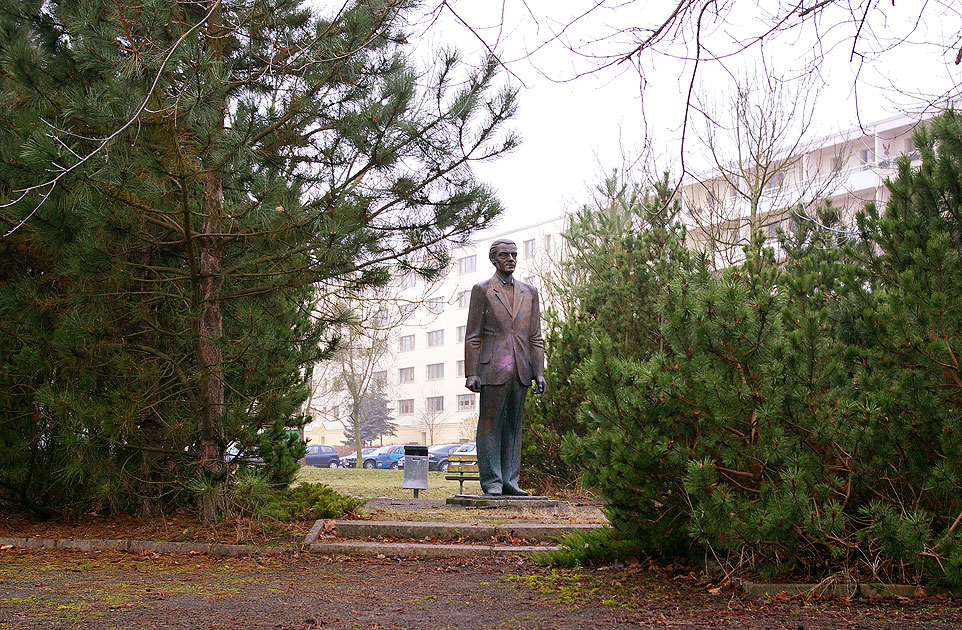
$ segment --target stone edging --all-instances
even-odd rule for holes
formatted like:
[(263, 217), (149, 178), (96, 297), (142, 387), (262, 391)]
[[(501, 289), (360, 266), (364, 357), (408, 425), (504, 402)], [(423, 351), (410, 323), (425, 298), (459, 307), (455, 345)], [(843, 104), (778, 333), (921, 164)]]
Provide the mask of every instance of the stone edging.
[(331, 554), (374, 556), (394, 556), (428, 558), (440, 558), (464, 556), (481, 557), (504, 555), (523, 555), (556, 549), (556, 547), (534, 546), (456, 545), (414, 543), (338, 542), (316, 543), (299, 547), (283, 547), (214, 543), (208, 544), (134, 540), (90, 539), (69, 539), (0, 537), (0, 549), (20, 548), (25, 549), (68, 549), (82, 551), (120, 551), (136, 553), (151, 552), (177, 554), (204, 554), (213, 556), (268, 555), (280, 555), (300, 550)]
[(789, 596), (831, 595), (845, 598), (868, 597), (876, 596), (912, 598), (918, 596), (920, 592), (928, 594), (952, 593), (948, 589), (936, 587), (925, 588), (919, 585), (868, 583), (825, 583), (815, 584), (793, 583), (782, 584), (754, 583), (747, 581), (742, 581), (741, 586), (746, 593), (754, 596), (771, 597), (783, 593)]

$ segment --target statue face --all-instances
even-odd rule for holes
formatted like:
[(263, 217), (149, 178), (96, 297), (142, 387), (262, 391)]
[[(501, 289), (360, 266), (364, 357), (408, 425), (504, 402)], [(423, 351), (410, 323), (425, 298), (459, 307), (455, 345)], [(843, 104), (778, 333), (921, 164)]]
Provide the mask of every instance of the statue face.
[(512, 243), (498, 245), (492, 262), (498, 271), (507, 274), (512, 274), (516, 267), (518, 255), (518, 251), (516, 245)]

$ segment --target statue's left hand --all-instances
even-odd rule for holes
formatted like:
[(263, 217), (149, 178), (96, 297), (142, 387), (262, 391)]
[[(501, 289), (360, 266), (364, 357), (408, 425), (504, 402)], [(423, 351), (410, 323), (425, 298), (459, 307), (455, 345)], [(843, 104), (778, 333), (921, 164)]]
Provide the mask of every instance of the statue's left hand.
[(543, 395), (546, 390), (546, 382), (543, 376), (534, 376), (534, 378), (536, 385), (536, 393), (539, 395)]

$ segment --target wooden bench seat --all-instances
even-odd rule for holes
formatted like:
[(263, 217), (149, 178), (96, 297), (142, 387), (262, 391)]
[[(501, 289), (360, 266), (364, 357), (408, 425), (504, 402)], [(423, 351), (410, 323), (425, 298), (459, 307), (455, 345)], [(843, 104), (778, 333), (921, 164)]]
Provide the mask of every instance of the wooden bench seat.
[(455, 480), (459, 482), (459, 494), (464, 494), (463, 485), (464, 481), (480, 481), (479, 471), (476, 454), (453, 453), (448, 456), (449, 465), (445, 480)]

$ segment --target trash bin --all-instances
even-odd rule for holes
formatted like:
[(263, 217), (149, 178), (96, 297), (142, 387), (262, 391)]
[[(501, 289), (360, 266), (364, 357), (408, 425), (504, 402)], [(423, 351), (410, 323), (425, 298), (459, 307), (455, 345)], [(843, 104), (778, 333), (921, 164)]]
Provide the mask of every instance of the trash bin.
[(405, 449), (403, 483), (403, 489), (414, 489), (414, 498), (418, 498), (419, 490), (427, 489), (428, 473), (428, 450), (427, 446), (407, 445)]

